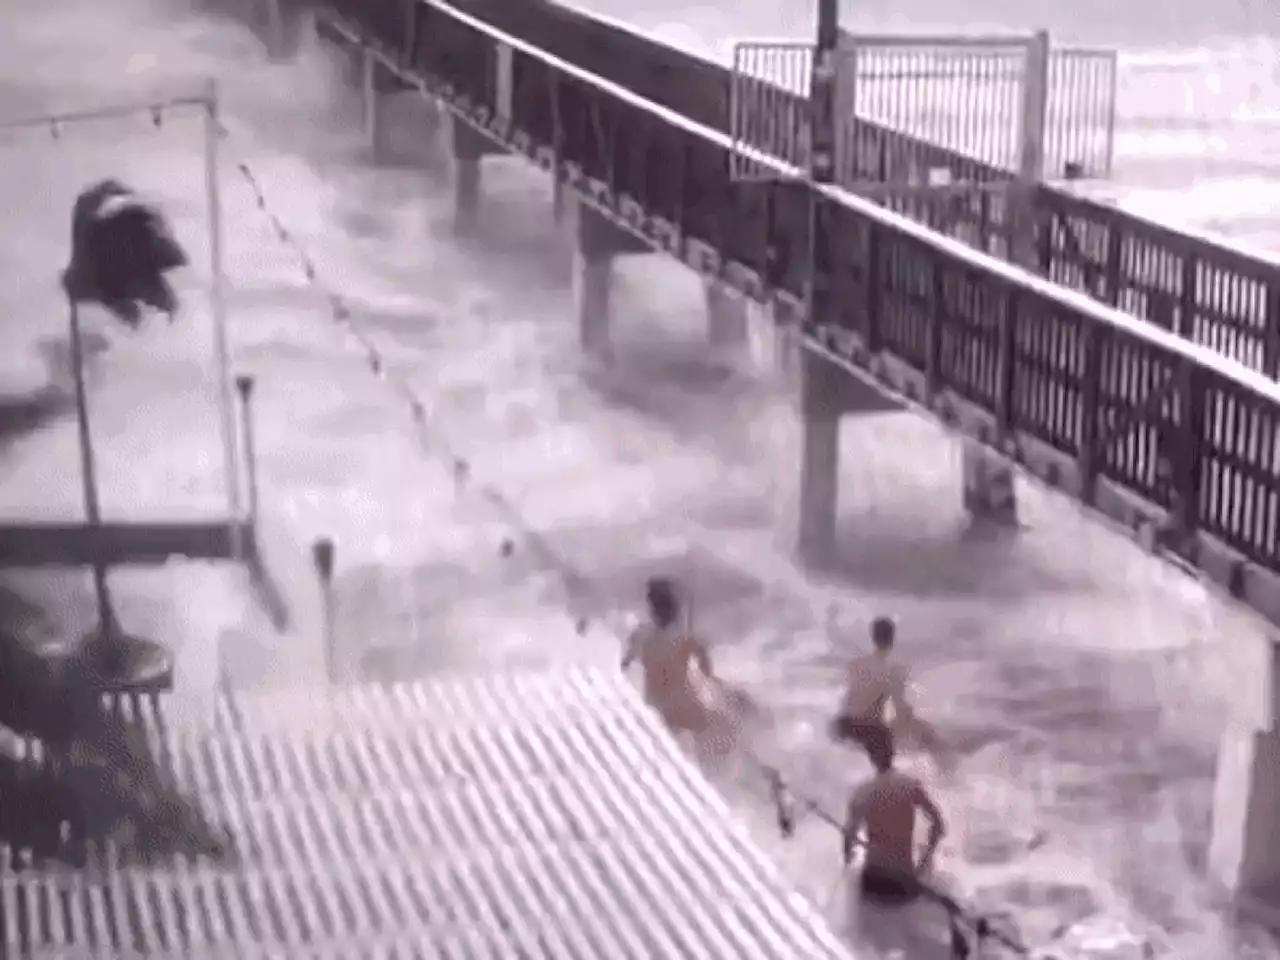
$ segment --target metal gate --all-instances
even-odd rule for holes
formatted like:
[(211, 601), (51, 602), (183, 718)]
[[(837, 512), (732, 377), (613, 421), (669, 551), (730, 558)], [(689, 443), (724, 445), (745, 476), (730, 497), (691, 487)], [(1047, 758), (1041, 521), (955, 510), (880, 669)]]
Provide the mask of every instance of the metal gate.
[[(853, 189), (902, 177), (927, 186), (932, 180), (958, 185), (979, 179), (978, 165), (1034, 179), (1097, 178), (1110, 176), (1114, 134), (1116, 57), (1113, 51), (1073, 49), (1050, 50), (1046, 37), (914, 37), (843, 34), (837, 66), (838, 167), (840, 183)], [(772, 179), (777, 175), (742, 148), (763, 152), (804, 170), (809, 163), (808, 91), (813, 45), (799, 42), (754, 41), (735, 44), (730, 128), (736, 144), (734, 174), (741, 179)], [(943, 164), (942, 152), (954, 154)]]
[(1113, 167), (1118, 75), (1118, 58), (1115, 50), (1080, 48), (1066, 48), (1052, 51), (1049, 59), (1048, 96), (1045, 136), (1046, 179), (1105, 179), (1111, 176)]
[(776, 169), (757, 160), (751, 154), (756, 152), (780, 159), (804, 172), (810, 164), (809, 147), (810, 120), (808, 100), (814, 46), (807, 42), (749, 41), (735, 43), (733, 78), (731, 87), (730, 130), (734, 143), (731, 174), (734, 179), (750, 181), (778, 179)]
[(843, 69), (839, 80), (844, 110), (873, 123), (1004, 170), (1020, 170), (1022, 154), (1022, 112), (1027, 91), (1028, 44), (1024, 39), (992, 38), (863, 36), (844, 33), (841, 38)]

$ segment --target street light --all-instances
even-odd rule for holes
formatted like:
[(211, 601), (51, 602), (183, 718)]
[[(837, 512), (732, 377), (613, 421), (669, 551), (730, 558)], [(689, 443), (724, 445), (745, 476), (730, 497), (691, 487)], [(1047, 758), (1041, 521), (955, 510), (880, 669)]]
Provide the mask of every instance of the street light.
[[(80, 306), (95, 302), (132, 330), (141, 324), (145, 306), (166, 313), (172, 322), (178, 307), (177, 296), (164, 274), (189, 262), (162, 215), (119, 181), (106, 179), (87, 188), (77, 197), (72, 214), (72, 254), (61, 283), (68, 300), (70, 349), (75, 390), (84, 510), (91, 537), (102, 524), (84, 370)], [(173, 687), (173, 658), (166, 648), (155, 641), (126, 633), (117, 619), (109, 587), (107, 564), (95, 554), (92, 571), (99, 623), (83, 640), (75, 652), (103, 692), (132, 693), (158, 692)]]
[[(836, 181), (837, 129), (835, 113), (839, 49), (839, 15), (838, 0), (819, 0), (815, 44), (811, 63), (810, 86), (810, 151), (809, 178), (815, 184), (832, 184)], [(810, 266), (807, 296), (807, 316), (810, 324), (822, 324), (835, 315), (834, 292), (829, 281), (834, 274), (831, 231), (826, 214), (826, 205), (816, 190), (810, 190)]]

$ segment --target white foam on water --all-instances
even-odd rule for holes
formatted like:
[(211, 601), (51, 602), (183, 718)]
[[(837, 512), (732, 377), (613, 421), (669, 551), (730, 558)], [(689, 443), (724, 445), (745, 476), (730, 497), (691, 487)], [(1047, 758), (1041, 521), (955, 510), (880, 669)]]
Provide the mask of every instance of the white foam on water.
[[(628, 263), (619, 272), (616, 366), (604, 370), (581, 359), (565, 282), (565, 236), (553, 228), (545, 183), (507, 160), (486, 164), (482, 237), (464, 246), (450, 239), (447, 188), (419, 172), (367, 169), (349, 99), (322, 56), (273, 67), (243, 28), (132, 2), (10, 0), (6, 21), (22, 26), (0, 60), (0, 114), (90, 104), (221, 79), (228, 136), (221, 167), (234, 366), (257, 375), (257, 424), (269, 551), (310, 620), (289, 638), (271, 638), (239, 576), (196, 568), (164, 582), (120, 575), (130, 627), (184, 634), (183, 683), (208, 688), (223, 670), (240, 684), (317, 682), (324, 665), (308, 568), (310, 543), (325, 535), (338, 542), (335, 635), (345, 668), (386, 675), (560, 660), (608, 660), (647, 572), (672, 569), (693, 583), (699, 625), (717, 641), (717, 661), (768, 704), (777, 726), (759, 745), (833, 808), (864, 766), (825, 744), (820, 730), (837, 691), (838, 667), (875, 612), (895, 611), (932, 715), (969, 755), (954, 786), (939, 785), (956, 827), (941, 870), (967, 899), (1014, 911), (1028, 939), (1068, 924), (1065, 956), (1132, 958), (1148, 935), (1172, 955), (1247, 956), (1219, 926), (1200, 876), (1214, 737), (1225, 713), (1216, 691), (1255, 625), (1048, 496), (1023, 497), (1032, 531), (1014, 543), (974, 543), (959, 536), (958, 451), (936, 428), (903, 413), (849, 423), (841, 537), (847, 556), (841, 580), (807, 578), (783, 558), (775, 518), (792, 478), (786, 410), (774, 385), (714, 359), (697, 347), (705, 322), (696, 283), (669, 263)], [(159, 197), (193, 255), (180, 325), (122, 335), (94, 318), (110, 345), (96, 359), (93, 402), (116, 509), (188, 511), (224, 497), (216, 433), (200, 130), (195, 120), (141, 121), (0, 139), (7, 172), (0, 281), (12, 357), (0, 395), (25, 394), (64, 340), (55, 274), (65, 259), (69, 204), (88, 179), (112, 173)], [(809, 817), (791, 843), (770, 839), (769, 808), (745, 781), (725, 788), (791, 874), (873, 956), (892, 956), (891, 922), (851, 916), (830, 829)], [(55, 424), (7, 448), (5, 502), (22, 511), (75, 508), (75, 458), (66, 423)], [(803, 32), (812, 11), (752, 5), (633, 13), (642, 26), (677, 22), (672, 38), (720, 48), (732, 32)], [(426, 442), (332, 317), (326, 292), (337, 292), (425, 404)], [(315, 290), (262, 215), (235, 164), (245, 162), (292, 238), (305, 245), (329, 291)], [(533, 527), (588, 580), (586, 592), (566, 584), (529, 539), (513, 532), (513, 518)], [(924, 912), (903, 930), (912, 957), (940, 956), (938, 915)], [(1184, 75), (1208, 60), (1167, 55)], [(458, 484), (457, 460), (470, 464), (469, 482)], [(1220, 50), (1207, 59), (1231, 72)], [(581, 635), (574, 620), (595, 614)]]

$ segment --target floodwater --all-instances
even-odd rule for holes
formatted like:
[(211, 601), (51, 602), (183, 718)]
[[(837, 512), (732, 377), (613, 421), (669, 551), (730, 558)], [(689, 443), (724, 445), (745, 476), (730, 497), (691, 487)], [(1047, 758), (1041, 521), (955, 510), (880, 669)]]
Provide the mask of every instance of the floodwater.
[[(709, 351), (699, 283), (679, 268), (651, 257), (623, 265), (616, 295), (614, 365), (584, 361), (571, 315), (567, 236), (553, 222), (547, 184), (512, 160), (486, 164), (483, 221), (474, 238), (454, 240), (442, 157), (420, 169), (370, 168), (351, 94), (319, 52), (273, 66), (244, 27), (169, 6), (8, 0), (0, 73), (0, 113), (10, 116), (146, 98), (170, 102), (219, 77), (225, 137), (216, 145), (233, 368), (254, 375), (260, 482), (270, 554), (304, 594), (312, 540), (326, 534), (338, 542), (336, 664), (343, 675), (383, 676), (616, 657), (615, 628), (637, 608), (641, 578), (662, 569), (688, 580), (723, 669), (758, 693), (776, 722), (756, 745), (834, 813), (841, 793), (865, 768), (824, 746), (819, 730), (836, 694), (839, 667), (878, 612), (897, 615), (930, 714), (964, 755), (955, 783), (939, 786), (953, 828), (938, 878), (966, 901), (1010, 914), (1024, 939), (1074, 957), (1279, 957), (1260, 933), (1227, 926), (1203, 877), (1215, 743), (1227, 720), (1222, 691), (1244, 691), (1264, 637), (1258, 625), (1043, 491), (1023, 489), (1024, 533), (994, 540), (967, 533), (960, 509), (958, 448), (934, 427), (905, 412), (847, 422), (837, 572), (807, 577), (784, 557), (778, 505), (788, 502), (793, 429), (766, 363)], [(94, 344), (91, 389), (107, 516), (212, 514), (227, 503), (210, 293), (207, 149), (199, 111), (188, 108), (0, 135), (6, 179), (0, 277), (8, 349), (0, 364), (5, 515), (75, 515), (78, 493), (74, 433), (66, 417), (65, 310), (56, 292), (74, 193), (94, 178), (116, 175), (160, 200), (194, 257), (180, 281), (187, 309), (174, 327), (157, 320), (133, 335), (86, 316)], [(1237, 22), (1215, 10), (1195, 21), (1239, 33), (1197, 43), (1194, 22), (1141, 46), (1134, 23), (1117, 23), (1112, 39), (1131, 44), (1121, 109), (1119, 200), (1166, 210), (1265, 246), (1269, 235), (1262, 185), (1244, 184), (1236, 207), (1220, 198), (1246, 142), (1265, 155), (1277, 80), (1262, 7)], [(314, 621), (275, 637), (237, 573), (191, 565), (166, 572), (114, 574), (124, 625), (174, 643), (184, 692), (211, 688), (220, 672), (239, 687), (321, 682), (325, 652)], [(896, 921), (868, 922), (849, 913), (834, 834), (812, 815), (786, 844), (773, 833), (764, 794), (744, 773), (723, 788), (791, 875), (870, 956), (893, 956)], [(86, 629), (93, 609), (78, 577), (9, 577), (6, 602), (34, 638)], [(799, 34), (811, 12), (789, 25), (765, 5), (627, 14), (716, 51), (730, 30)], [(925, 908), (909, 916), (907, 957), (929, 958), (940, 919)], [(333, 310), (336, 296), (383, 358), (381, 380)], [(398, 385), (419, 395), (427, 428), (419, 434)], [(316, 284), (297, 258), (300, 245), (313, 262)], [(1185, 100), (1139, 92), (1184, 90)], [(1204, 145), (1223, 142), (1220, 166)]]

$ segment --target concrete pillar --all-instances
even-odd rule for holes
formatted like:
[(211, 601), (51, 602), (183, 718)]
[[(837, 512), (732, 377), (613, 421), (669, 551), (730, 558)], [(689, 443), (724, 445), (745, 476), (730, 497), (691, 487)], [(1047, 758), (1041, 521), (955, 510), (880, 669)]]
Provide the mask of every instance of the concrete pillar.
[(1220, 686), (1230, 697), (1231, 719), (1221, 735), (1217, 759), (1208, 869), (1212, 879), (1232, 895), (1255, 895), (1280, 881), (1280, 733), (1277, 729), (1280, 709), (1276, 692), (1280, 691), (1280, 650), (1272, 637), (1265, 635), (1229, 637), (1230, 648), (1222, 652), (1224, 671), (1220, 677), (1201, 677), (1201, 683)]
[(611, 354), (611, 303), (614, 257), (610, 254), (594, 256), (580, 249), (575, 252), (572, 274), (572, 285), (575, 309), (578, 319), (581, 347), (589, 355), (607, 360)]
[(708, 340), (713, 349), (729, 352), (735, 352), (743, 348), (747, 342), (748, 306), (746, 299), (722, 284), (709, 282), (705, 287), (705, 293), (708, 321)]
[(301, 46), (303, 36), (312, 20), (312, 6), (297, 0), (257, 0), (258, 7), (255, 25), (272, 61), (286, 60), (296, 56)]
[(776, 310), (781, 378), (793, 400), (789, 423), (776, 429), (773, 454), (784, 474), (775, 491), (775, 499), (783, 514), (784, 549), (793, 550), (803, 565), (818, 569), (829, 567), (836, 556), (841, 460), (841, 427), (846, 417), (901, 411), (902, 406), (803, 339), (799, 323), (789, 318), (787, 308), (780, 304)]
[(606, 360), (611, 356), (611, 310), (613, 269), (616, 257), (652, 252), (644, 242), (621, 228), (574, 196), (570, 201), (573, 213), (576, 242), (572, 278), (572, 285), (582, 347), (587, 353)]
[(840, 444), (839, 440), (841, 417), (837, 414), (814, 414), (802, 417), (801, 434), (798, 522), (795, 545), (797, 556), (804, 565), (818, 569), (830, 566), (835, 554), (839, 496)]
[(362, 78), (365, 53), (358, 45), (352, 43), (348, 37), (333, 23), (325, 17), (310, 17), (310, 22), (313, 26), (315, 38), (320, 48), (328, 53), (337, 78), (346, 86), (359, 90)]
[(1019, 526), (1015, 470), (1010, 463), (975, 441), (964, 440), (962, 456), (963, 505), (974, 523), (1015, 528)]
[(840, 427), (843, 416), (850, 408), (849, 373), (812, 350), (799, 349), (794, 354), (796, 399), (795, 410), (800, 422), (796, 438), (799, 447), (796, 451), (798, 474), (794, 506), (794, 549), (800, 561), (807, 566), (822, 569), (834, 560), (839, 496), (840, 454)]
[(385, 134), (385, 126), (381, 112), (383, 91), (386, 85), (385, 70), (374, 55), (369, 50), (363, 50), (360, 55), (360, 107), (364, 141), (368, 146), (374, 162), (378, 162), (382, 149), (382, 139)]
[(1218, 753), (1211, 840), (1208, 862), (1212, 878), (1233, 895), (1255, 894), (1280, 881), (1280, 735), (1274, 730), (1261, 730), (1240, 724), (1232, 724), (1222, 735)]
[(755, 367), (767, 375), (774, 376), (782, 371), (782, 353), (780, 347), (780, 328), (775, 319), (775, 313), (772, 308), (755, 302), (749, 302), (746, 309), (746, 331), (747, 351)]
[(377, 165), (416, 167), (436, 167), (440, 161), (439, 138), (442, 123), (439, 105), (414, 88), (405, 88), (398, 83), (393, 89), (372, 92), (369, 99), (366, 116), (366, 132), (373, 161)]
[(450, 132), (450, 151), (452, 159), (454, 192), (455, 231), (464, 235), (475, 228), (479, 213), (481, 186), (481, 162), (485, 156), (498, 152), (498, 148), (466, 123), (455, 116), (450, 116), (448, 124)]
[(435, 162), (437, 142), (441, 123), (439, 106), (415, 88), (405, 84), (371, 54), (365, 51), (361, 58), (360, 91), (361, 116), (365, 139), (374, 164), (428, 165)]
[[(455, 212), (454, 231), (464, 235), (474, 230), (478, 220), (481, 188), (481, 162), (484, 157), (505, 152), (500, 146), (455, 116), (449, 115), (448, 124), (453, 170)], [(513, 114), (514, 81), (513, 76), (513, 53), (505, 44), (499, 44), (494, 61), (494, 108), (499, 117), (510, 118)]]

